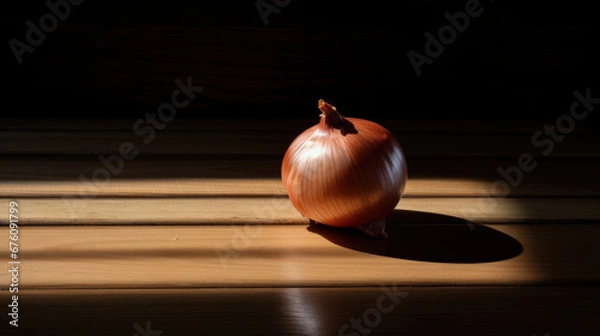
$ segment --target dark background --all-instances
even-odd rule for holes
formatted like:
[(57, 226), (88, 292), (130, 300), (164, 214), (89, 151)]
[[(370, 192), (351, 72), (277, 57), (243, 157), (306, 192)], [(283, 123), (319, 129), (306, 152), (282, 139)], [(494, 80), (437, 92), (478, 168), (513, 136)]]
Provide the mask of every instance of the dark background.
[[(265, 27), (253, 1), (105, 1), (87, 0), (78, 6), (72, 6), (72, 12), (19, 66), (7, 42), (12, 38), (25, 42), (26, 20), (38, 21), (49, 10), (43, 1), (13, 1), (3, 4), (4, 62), (3, 116), (46, 116), (139, 118), (170, 98), (174, 79), (192, 77), (193, 83), (206, 89), (187, 107), (177, 113), (180, 118), (225, 117), (317, 117), (317, 99), (325, 98), (348, 116), (375, 117), (386, 115), (401, 118), (444, 119), (537, 119), (550, 121), (567, 112), (573, 99), (572, 91), (592, 88), (592, 95), (598, 96), (598, 54), (597, 13), (590, 4), (536, 2), (482, 1), (483, 15), (470, 20), (469, 27), (430, 65), (423, 65), (421, 76), (417, 76), (406, 55), (411, 48), (424, 55), (425, 31), (436, 33), (447, 22), (443, 13), (463, 11), (466, 1), (445, 1), (361, 2), (294, 0), (277, 14), (269, 15), (269, 25)], [(597, 111), (583, 122), (595, 126), (598, 120)]]

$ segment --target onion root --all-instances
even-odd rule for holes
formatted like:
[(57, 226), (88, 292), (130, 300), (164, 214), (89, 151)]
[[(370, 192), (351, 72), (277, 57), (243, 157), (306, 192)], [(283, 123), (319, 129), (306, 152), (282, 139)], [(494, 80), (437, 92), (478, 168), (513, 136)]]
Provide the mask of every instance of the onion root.
[(364, 231), (364, 233), (368, 236), (379, 239), (386, 239), (388, 236), (386, 232), (385, 231), (386, 220), (384, 219), (382, 220), (376, 220), (369, 223), (364, 224), (359, 227), (360, 230)]

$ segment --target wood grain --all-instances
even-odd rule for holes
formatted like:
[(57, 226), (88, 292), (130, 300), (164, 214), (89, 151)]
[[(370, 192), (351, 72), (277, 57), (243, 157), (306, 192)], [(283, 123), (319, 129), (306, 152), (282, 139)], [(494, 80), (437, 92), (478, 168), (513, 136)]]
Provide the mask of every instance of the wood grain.
[[(228, 287), (307, 287), (373, 286), (382, 283), (417, 286), (472, 285), (505, 285), (598, 284), (600, 280), (599, 245), (600, 225), (577, 225), (566, 221), (561, 225), (476, 225), (472, 231), (466, 224), (448, 224), (390, 225), (387, 230), (391, 237), (386, 241), (374, 240), (351, 230), (332, 230), (319, 226), (308, 231), (307, 225), (279, 226), (275, 225), (251, 226), (151, 226), (53, 227), (21, 226), (20, 255), (23, 261), (20, 282), (24, 289), (63, 288), (157, 288)], [(0, 276), (4, 290), (10, 280), (6, 272)], [(410, 214), (423, 222), (428, 218), (426, 214)], [(7, 235), (2, 235), (0, 242), (7, 247)]]
[[(251, 158), (211, 159), (195, 156), (144, 156), (125, 162), (118, 174), (112, 174), (110, 183), (94, 180), (94, 172), (105, 167), (97, 156), (37, 156), (31, 157), (5, 156), (0, 158), (0, 197), (61, 197), (70, 195), (78, 197), (173, 197), (232, 196), (287, 196), (280, 177), (281, 159), (261, 159)], [(509, 167), (518, 165), (516, 159), (489, 159), (483, 158), (451, 159), (417, 159), (409, 160), (409, 176), (404, 197), (488, 197), (497, 195), (501, 190), (493, 190), (494, 183), (505, 180), (498, 170), (506, 171)], [(532, 172), (522, 172), (521, 182), (510, 189), (510, 197), (600, 197), (600, 180), (596, 177), (600, 167), (600, 161), (587, 161), (563, 159), (540, 159)], [(509, 178), (515, 179), (517, 173), (511, 172)]]
[[(20, 211), (19, 221), (24, 225), (98, 225), (141, 224), (164, 225), (187, 224), (191, 225), (226, 224), (306, 224), (310, 221), (298, 213), (287, 197), (209, 197), (195, 198), (116, 198), (52, 198), (0, 199), (6, 210), (9, 201), (18, 200)], [(597, 222), (600, 218), (599, 199), (593, 198), (478, 198), (406, 198), (399, 202), (395, 209), (418, 211), (447, 215), (481, 223), (546, 222), (574, 221), (579, 222)]]
[[(530, 124), (502, 125), (495, 129), (485, 122), (435, 123), (429, 132), (423, 123), (403, 124), (400, 120), (393, 126), (410, 159), (408, 189), (387, 223), (388, 240), (374, 240), (357, 231), (311, 224), (292, 207), (279, 179), (280, 156), (303, 124), (285, 125), (278, 129), (276, 121), (262, 123), (239, 120), (229, 124), (219, 121), (182, 123), (156, 135), (156, 139), (145, 146), (121, 121), (109, 120), (95, 124), (73, 120), (62, 125), (42, 122), (23, 128), (5, 123), (0, 133), (0, 211), (8, 213), (8, 201), (18, 201), (21, 314), (20, 335), (48, 333), (98, 335), (135, 333), (134, 323), (152, 322), (152, 327), (166, 333), (331, 335), (353, 317), (361, 317), (381, 295), (380, 285), (393, 286), (408, 293), (391, 316), (385, 315), (371, 335), (491, 334), (496, 335), (570, 334), (597, 330), (598, 296), (600, 281), (600, 231), (598, 134), (584, 127), (557, 143), (551, 155), (545, 156), (531, 144)], [(108, 182), (92, 184), (80, 181), (80, 175), (90, 180), (94, 171), (103, 167), (98, 156), (113, 153), (124, 140), (135, 142), (144, 154), (124, 163), (123, 169)], [(504, 197), (490, 189), (502, 176), (497, 169), (515, 165), (520, 153), (535, 153), (538, 166)], [(0, 273), (0, 298), (8, 303), (9, 272)], [(0, 245), (8, 246), (8, 235), (0, 235)]]
[[(58, 335), (87, 335), (91, 336), (132, 335), (137, 331), (134, 326), (137, 322), (144, 330), (148, 321), (152, 330), (162, 331), (164, 335), (204, 334), (209, 335), (306, 335), (315, 336), (338, 335), (339, 329), (353, 318), (362, 320), (364, 312), (372, 308), (377, 309), (377, 301), (383, 292), (378, 286), (363, 288), (269, 288), (247, 289), (221, 288), (217, 289), (47, 290), (24, 290), (21, 295), (28, 308), (18, 332), (24, 335), (42, 335), (51, 331)], [(429, 335), (446, 334), (503, 336), (508, 335), (563, 335), (586, 334), (597, 329), (600, 306), (596, 299), (600, 294), (597, 286), (491, 287), (404, 287), (396, 283), (379, 283), (396, 289), (399, 301), (391, 312), (382, 315), (380, 323), (368, 328), (372, 335)], [(390, 305), (391, 301), (383, 299), (382, 303)]]
[[(254, 3), (198, 2), (173, 6), (157, 2), (105, 0), (74, 5), (68, 18), (18, 65), (13, 56), (5, 65), (3, 99), (13, 119), (0, 119), (0, 216), (6, 218), (9, 199), (20, 203), (20, 329), (12, 328), (1, 318), (0, 335), (148, 335), (133, 326), (150, 324), (164, 335), (367, 335), (339, 327), (376, 310), (382, 284), (409, 294), (369, 330), (371, 335), (594, 335), (600, 330), (600, 268), (599, 157), (598, 114), (592, 114), (552, 148), (533, 144), (531, 136), (570, 111), (575, 89), (597, 97), (598, 64), (594, 50), (596, 11), (581, 5), (483, 2), (484, 12), (417, 76), (406, 52), (424, 52), (425, 35), (449, 23), (444, 14), (463, 10), (464, 2), (440, 0), (401, 3), (398, 11), (381, 4), (304, 0), (291, 2), (264, 25)], [(406, 151), (410, 170), (406, 195), (389, 219), (387, 241), (369, 240), (359, 232), (311, 225), (291, 207), (279, 180), (280, 160), (291, 139), (317, 121), (316, 99), (332, 101), (345, 114), (377, 121), (395, 133)], [(175, 80), (188, 78), (205, 89), (146, 145), (131, 126), (171, 97)], [(41, 2), (6, 2), (0, 23), (9, 37), (26, 42), (27, 19), (36, 22), (49, 9)], [(122, 142), (131, 141), (141, 153), (109, 182), (94, 186), (79, 182), (103, 166), (97, 157), (117, 153)], [(494, 198), (488, 188), (501, 177), (497, 169), (515, 165), (523, 152), (534, 155), (538, 164), (505, 198)], [(0, 271), (0, 307), (9, 304), (9, 272)], [(7, 246), (7, 230), (0, 230), (0, 246)], [(31, 120), (41, 112), (49, 118)]]

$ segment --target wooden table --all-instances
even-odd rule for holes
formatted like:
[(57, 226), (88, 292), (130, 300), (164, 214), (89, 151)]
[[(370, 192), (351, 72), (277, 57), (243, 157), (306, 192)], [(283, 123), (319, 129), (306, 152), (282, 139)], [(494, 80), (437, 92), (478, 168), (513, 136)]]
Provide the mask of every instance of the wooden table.
[[(353, 231), (312, 225), (291, 206), (279, 177), (282, 155), (295, 136), (318, 120), (176, 119), (147, 143), (132, 131), (133, 119), (39, 119), (34, 121), (8, 120), (0, 123), (0, 188), (3, 217), (8, 218), (10, 201), (18, 202), (19, 246), (19, 328), (9, 327), (6, 313), (9, 297), (10, 272), (0, 272), (2, 335), (160, 335), (293, 335), (593, 335), (600, 331), (600, 226), (599, 133), (580, 124), (544, 156), (549, 147), (535, 147), (530, 137), (544, 126), (540, 121), (442, 121), (378, 119), (379, 123), (393, 131), (406, 152), (410, 176), (405, 194), (389, 220), (387, 241), (375, 241)], [(528, 152), (535, 158), (536, 168), (529, 172), (514, 168), (506, 197), (499, 192), (503, 178), (498, 170), (518, 165), (518, 157)], [(3, 228), (0, 241), (2, 260), (9, 260), (9, 231)], [(128, 141), (140, 152), (134, 159), (123, 159), (119, 150)]]

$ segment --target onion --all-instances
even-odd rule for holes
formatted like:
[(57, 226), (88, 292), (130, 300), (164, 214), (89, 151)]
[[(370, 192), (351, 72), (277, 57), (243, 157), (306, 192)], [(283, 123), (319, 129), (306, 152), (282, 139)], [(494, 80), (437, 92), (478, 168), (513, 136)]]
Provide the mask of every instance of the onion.
[(305, 130), (291, 143), (284, 156), (281, 170), (282, 180), (292, 204), (300, 214), (315, 222), (330, 226), (361, 229), (366, 235), (376, 238), (387, 238), (385, 231), (385, 221), (398, 203), (404, 191), (407, 177), (407, 168), (404, 153), (396, 138), (387, 129), (371, 121), (355, 118), (344, 118), (335, 107), (320, 99), (318, 105), (322, 113), (318, 124)]

